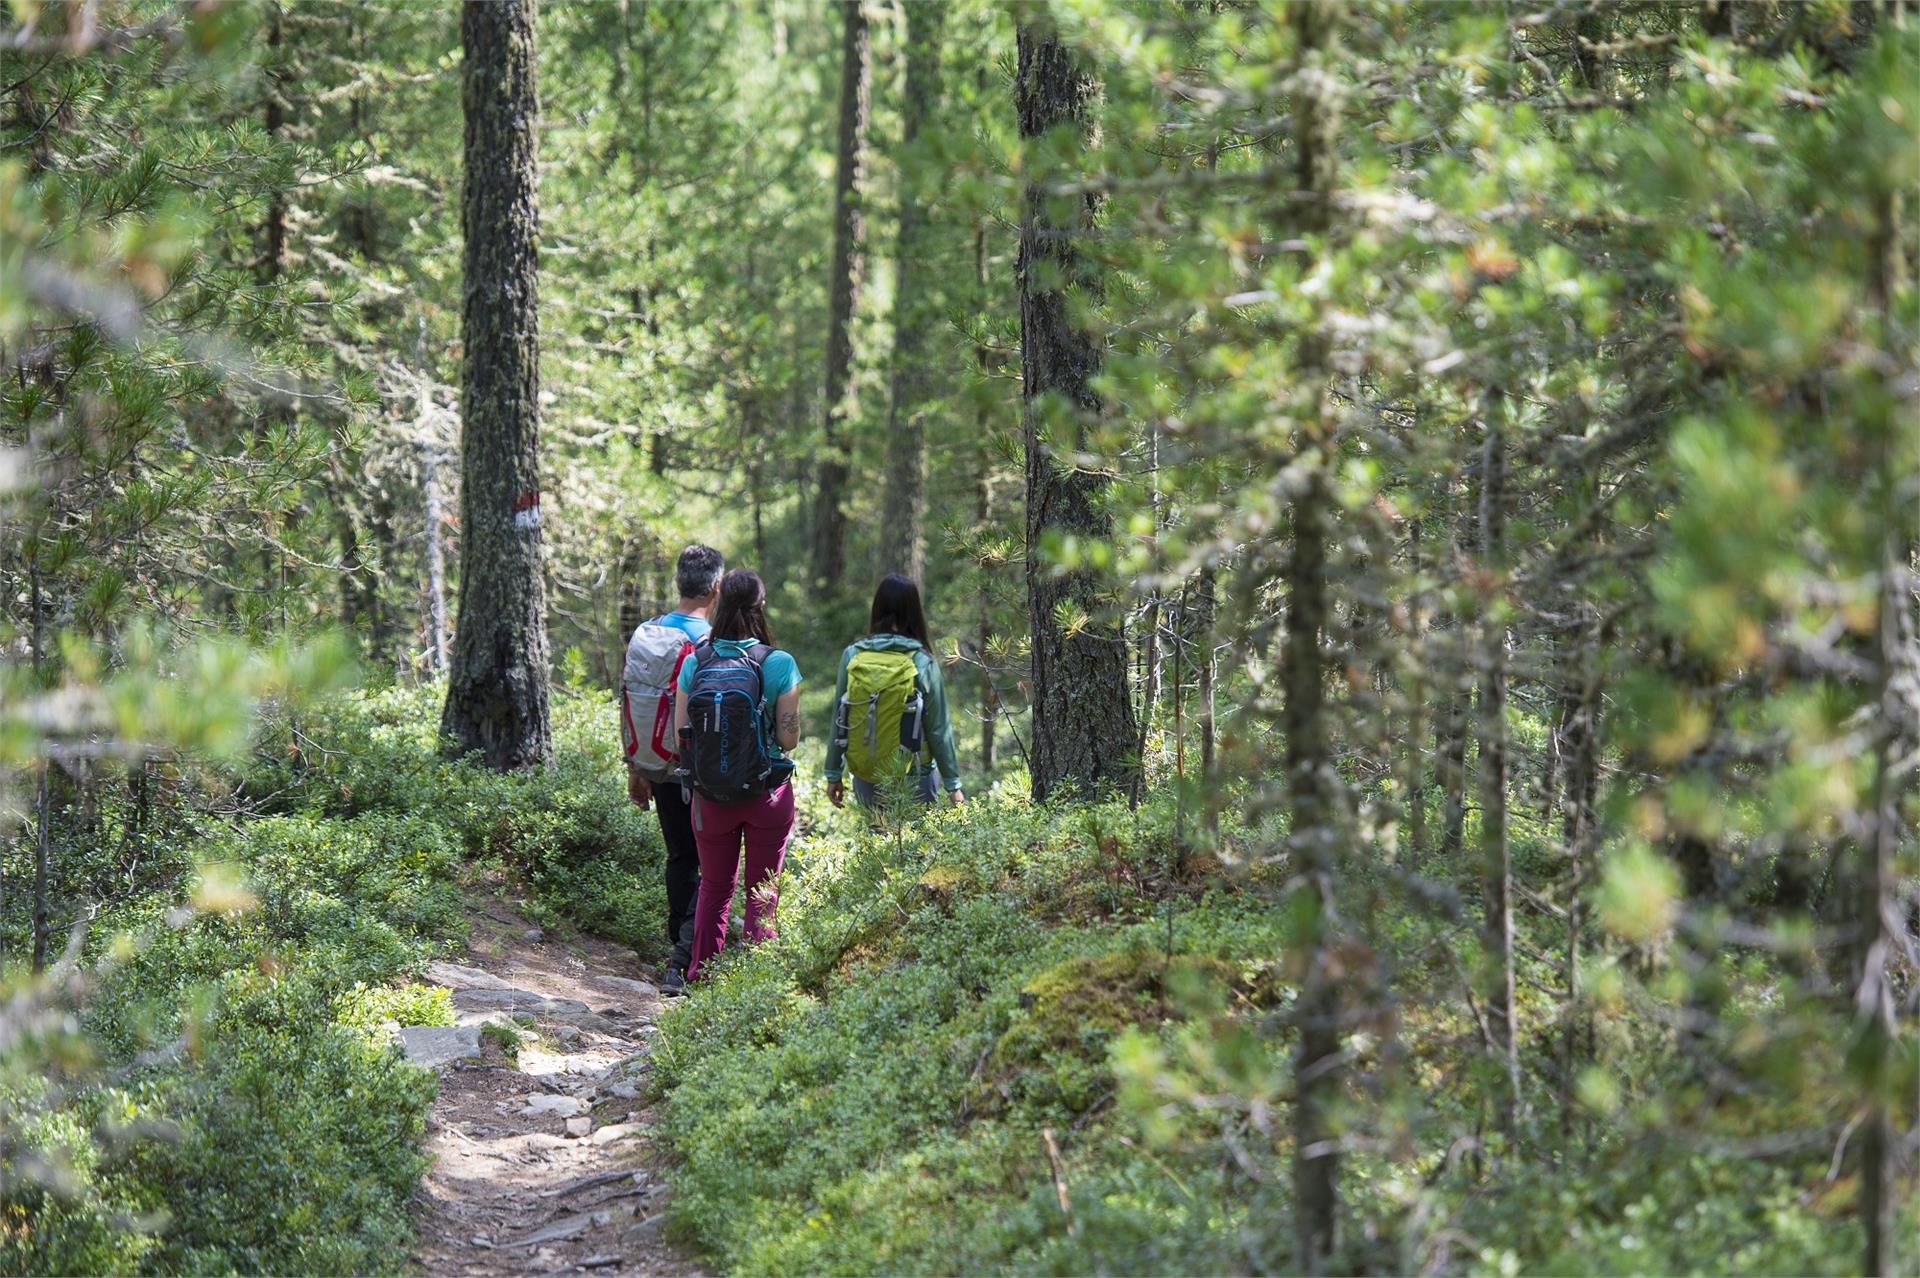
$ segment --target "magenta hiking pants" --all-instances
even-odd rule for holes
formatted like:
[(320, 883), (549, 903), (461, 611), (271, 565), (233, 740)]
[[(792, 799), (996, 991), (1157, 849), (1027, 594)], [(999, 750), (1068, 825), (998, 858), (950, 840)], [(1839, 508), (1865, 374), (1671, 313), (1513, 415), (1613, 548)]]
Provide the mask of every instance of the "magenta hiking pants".
[(695, 794), (692, 817), (701, 875), (695, 915), (692, 955), (687, 974), (689, 980), (697, 979), (705, 962), (725, 948), (731, 904), (744, 850), (745, 924), (745, 939), (750, 943), (773, 938), (779, 877), (795, 820), (795, 799), (790, 782), (765, 795), (737, 804), (721, 804)]

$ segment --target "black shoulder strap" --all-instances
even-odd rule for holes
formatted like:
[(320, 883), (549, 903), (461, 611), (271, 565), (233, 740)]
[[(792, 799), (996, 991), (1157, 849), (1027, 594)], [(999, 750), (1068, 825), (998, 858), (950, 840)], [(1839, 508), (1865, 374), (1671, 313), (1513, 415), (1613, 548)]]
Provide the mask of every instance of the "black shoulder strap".
[(765, 662), (775, 650), (769, 645), (761, 642), (757, 642), (743, 654), (758, 672)]

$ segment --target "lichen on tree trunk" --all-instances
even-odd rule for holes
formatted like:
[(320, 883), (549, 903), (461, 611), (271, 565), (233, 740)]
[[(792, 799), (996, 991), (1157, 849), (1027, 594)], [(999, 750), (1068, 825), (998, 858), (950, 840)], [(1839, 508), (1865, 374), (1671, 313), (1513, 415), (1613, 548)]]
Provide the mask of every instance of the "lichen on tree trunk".
[(538, 470), (538, 233), (534, 0), (463, 5), (465, 164), (462, 222), (465, 239), (461, 566), (458, 619), (441, 734), (458, 753), (481, 752), (490, 768), (505, 770), (545, 761), (552, 755), (548, 702), (550, 656), (545, 618)]

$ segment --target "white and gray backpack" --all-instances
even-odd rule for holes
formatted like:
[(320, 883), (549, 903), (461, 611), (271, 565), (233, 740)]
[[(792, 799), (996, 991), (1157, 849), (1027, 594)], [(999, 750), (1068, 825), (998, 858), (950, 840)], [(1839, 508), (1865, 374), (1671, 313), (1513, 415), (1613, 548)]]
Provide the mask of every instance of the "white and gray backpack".
[(674, 696), (681, 662), (695, 647), (683, 631), (673, 627), (647, 622), (636, 629), (627, 645), (620, 697), (620, 720), (623, 755), (629, 766), (653, 783), (665, 783), (678, 761), (673, 728)]

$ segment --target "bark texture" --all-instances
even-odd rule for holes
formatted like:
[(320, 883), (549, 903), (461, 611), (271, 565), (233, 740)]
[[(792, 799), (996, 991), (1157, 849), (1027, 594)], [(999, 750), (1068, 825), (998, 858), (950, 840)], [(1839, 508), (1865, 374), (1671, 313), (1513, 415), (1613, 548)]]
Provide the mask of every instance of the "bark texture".
[(851, 470), (851, 442), (844, 430), (852, 360), (852, 323), (864, 278), (865, 216), (859, 198), (865, 171), (871, 108), (870, 33), (861, 0), (842, 0), (843, 27), (839, 130), (836, 167), (834, 238), (831, 265), (829, 324), (824, 402), (823, 456), (818, 468), (813, 528), (812, 567), (817, 584), (836, 585), (844, 577), (848, 520), (843, 501)]
[[(1561, 789), (1563, 842), (1570, 862), (1566, 914), (1566, 957), (1563, 977), (1570, 1005), (1581, 1008), (1580, 969), (1587, 873), (1599, 821), (1595, 809), (1599, 780), (1600, 719), (1603, 703), (1604, 677), (1601, 656), (1608, 631), (1596, 617), (1581, 644), (1577, 692), (1562, 726), (1562, 741), (1564, 784)], [(1563, 1131), (1572, 1132), (1576, 1116), (1576, 1100), (1572, 1085), (1588, 1053), (1585, 1045), (1591, 1036), (1591, 1017), (1583, 1010), (1570, 1011), (1562, 1037), (1561, 1118)]]
[[(1037, 181), (1026, 190), (1018, 269), (1020, 299), (1027, 504), (1027, 577), (1032, 633), (1033, 741), (1030, 760), (1034, 798), (1042, 801), (1057, 793), (1094, 794), (1129, 790), (1138, 765), (1132, 754), (1136, 737), (1125, 637), (1093, 573), (1060, 570), (1046, 560), (1044, 546), (1055, 534), (1102, 541), (1111, 535), (1110, 519), (1099, 502), (1105, 479), (1062, 462), (1049, 435), (1048, 419), (1053, 416), (1075, 450), (1083, 443), (1086, 422), (1101, 410), (1091, 382), (1102, 361), (1101, 341), (1070, 317), (1065, 285), (1090, 289), (1094, 278), (1074, 242), (1092, 227), (1098, 197), (1048, 198)], [(1020, 135), (1037, 140), (1060, 128), (1085, 136), (1098, 85), (1092, 74), (1053, 30), (1020, 26), (1015, 94)], [(1062, 611), (1073, 615), (1074, 626), (1062, 625)]]
[[(1501, 1122), (1509, 1133), (1517, 1128), (1520, 1086), (1515, 1019), (1514, 940), (1511, 861), (1508, 828), (1507, 642), (1505, 621), (1497, 615), (1482, 622), (1484, 671), (1479, 699), (1480, 725), (1481, 841), (1486, 961), (1483, 981), (1494, 1050), (1507, 1081), (1501, 1101)], [(1479, 518), (1484, 570), (1503, 583), (1506, 551), (1504, 404), (1497, 395), (1491, 396), (1482, 466)]]
[[(876, 575), (898, 570), (918, 582), (925, 576), (928, 457), (927, 453), (925, 333), (932, 325), (926, 298), (929, 239), (926, 210), (913, 180), (903, 174), (899, 199), (898, 262), (894, 308), (894, 345), (881, 533), (876, 545)], [(909, 155), (925, 121), (931, 116), (939, 97), (939, 39), (944, 8), (937, 4), (906, 5), (907, 38), (902, 137), (903, 148)]]
[(460, 599), (441, 733), (458, 753), (481, 752), (490, 768), (506, 770), (544, 761), (552, 755), (548, 703), (550, 654), (545, 618), (538, 474), (538, 406), (536, 97), (533, 0), (498, 0), (462, 6), (465, 135), (462, 456)]
[[(1297, 1267), (1307, 1275), (1326, 1273), (1338, 1244), (1340, 1136), (1333, 1117), (1348, 1071), (1342, 1044), (1343, 962), (1334, 890), (1344, 851), (1334, 803), (1323, 638), (1331, 617), (1328, 552), (1336, 511), (1328, 474), (1335, 444), (1324, 342), (1317, 325), (1301, 336), (1299, 379), (1311, 396), (1299, 431), (1297, 455), (1306, 477), (1292, 505), (1293, 546), (1283, 574), (1288, 595), (1281, 680), (1285, 778), (1291, 815), (1289, 854), (1297, 875), (1305, 975), (1294, 1012), (1296, 1030), (1293, 1179)], [(1294, 115), (1295, 183), (1303, 191), (1323, 196), (1334, 189), (1337, 103), (1311, 89), (1297, 95)], [(1289, 12), (1296, 29), (1299, 74), (1316, 72), (1330, 37), (1331, 12), (1316, 4), (1298, 4)], [(1325, 232), (1327, 202), (1311, 199), (1285, 234)]]

